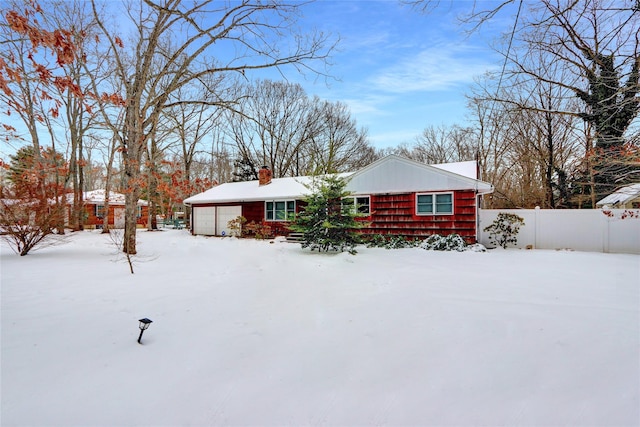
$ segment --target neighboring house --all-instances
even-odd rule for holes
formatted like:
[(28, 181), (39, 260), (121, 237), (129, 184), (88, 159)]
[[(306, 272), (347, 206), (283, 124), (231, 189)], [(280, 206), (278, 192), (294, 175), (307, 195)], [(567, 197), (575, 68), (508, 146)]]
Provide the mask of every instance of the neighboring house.
[(596, 207), (600, 208), (604, 207), (624, 209), (640, 209), (640, 183), (636, 183), (621, 188), (596, 203)]
[[(434, 234), (448, 235), (457, 232), (469, 242), (475, 242), (477, 237), (478, 209), (479, 196), (493, 192), (493, 185), (477, 179), (476, 162), (465, 162), (436, 165), (427, 165), (394, 155), (383, 158), (356, 172), (339, 174), (348, 179), (347, 190), (351, 192), (359, 211), (367, 215), (366, 219), (371, 225), (363, 233), (374, 234), (401, 235), (409, 237), (422, 237)], [(223, 184), (186, 199), (184, 203), (192, 208), (191, 223), (191, 233), (199, 235), (228, 235), (230, 231), (227, 223), (242, 214), (248, 222), (267, 223), (279, 234), (288, 234), (287, 225), (304, 205), (303, 199), (311, 192), (308, 186), (315, 179), (311, 176), (271, 179), (271, 170), (264, 168), (259, 171), (260, 180)]]
[[(84, 225), (88, 228), (102, 228), (104, 223), (105, 209), (105, 190), (94, 190), (83, 193), (83, 198), (85, 217)], [(125, 218), (125, 195), (120, 193), (109, 192), (109, 207), (108, 224), (113, 228), (124, 228)], [(148, 218), (148, 202), (139, 199), (137, 206), (137, 223), (140, 228), (146, 226)], [(73, 203), (73, 194), (68, 194), (67, 198), (70, 210)]]

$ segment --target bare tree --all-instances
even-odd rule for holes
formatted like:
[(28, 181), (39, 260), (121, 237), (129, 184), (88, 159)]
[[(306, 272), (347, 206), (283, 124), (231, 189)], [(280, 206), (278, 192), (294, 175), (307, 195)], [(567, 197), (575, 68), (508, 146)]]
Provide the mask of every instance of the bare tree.
[[(166, 138), (159, 138), (175, 141), (173, 148), (182, 164), (183, 179), (189, 182), (193, 179), (202, 179), (202, 176), (194, 177), (194, 170), (199, 162), (203, 162), (204, 152), (211, 155), (210, 161), (214, 162), (214, 155), (219, 156), (219, 152), (213, 153), (213, 144), (210, 151), (205, 143), (220, 133), (218, 129), (222, 126), (222, 119), (225, 109), (210, 105), (224, 93), (224, 99), (235, 100), (235, 85), (230, 88), (224, 87), (224, 82), (221, 76), (210, 75), (203, 77), (204, 83), (194, 82), (188, 86), (178, 89), (172, 97), (176, 104), (165, 112)], [(183, 99), (199, 98), (203, 103), (180, 103), (176, 101)], [(172, 149), (166, 143), (161, 151)], [(188, 222), (189, 211), (184, 219)], [(213, 171), (208, 171), (208, 175), (213, 175)], [(152, 209), (156, 202), (153, 200)], [(218, 181), (212, 178), (211, 182)], [(215, 159), (219, 162), (220, 158)], [(193, 194), (184, 194), (188, 196)]]
[[(85, 157), (87, 153), (86, 142), (89, 137), (96, 118), (95, 106), (96, 98), (92, 96), (82, 96), (66, 87), (62, 87), (58, 97), (61, 101), (64, 112), (62, 122), (56, 128), (64, 128), (66, 137), (69, 156), (69, 175), (67, 179), (71, 182), (73, 191), (73, 201), (70, 218), (70, 225), (73, 230), (82, 230), (84, 226), (84, 209), (83, 202)], [(92, 93), (90, 89), (92, 79), (102, 79), (96, 72), (98, 66), (93, 62), (102, 60), (99, 55), (93, 55), (89, 52), (90, 46), (89, 42), (95, 35), (95, 22), (89, 4), (78, 0), (71, 1), (47, 3), (47, 10), (51, 12), (44, 16), (51, 20), (56, 26), (71, 29), (71, 35), (79, 57), (76, 61), (66, 64), (62, 68), (65, 78), (74, 83), (74, 87), (79, 88), (85, 94)]]
[(441, 125), (439, 126), (429, 126), (423, 130), (422, 134), (416, 137), (414, 145), (404, 144), (396, 148), (394, 152), (405, 157), (427, 164), (433, 164), (464, 161), (474, 160), (477, 153), (477, 145), (476, 136), (471, 128), (464, 128), (457, 125), (449, 126)]
[[(126, 18), (135, 28), (134, 34), (126, 35), (114, 34), (112, 25), (98, 11), (97, 0), (93, 0), (94, 14), (102, 33), (110, 47), (109, 55), (115, 67), (115, 75), (123, 84), (124, 90), (121, 95), (125, 118), (124, 126), (119, 132), (124, 168), (126, 193), (124, 252), (136, 254), (136, 209), (140, 191), (141, 164), (146, 147), (158, 124), (160, 117), (167, 108), (182, 103), (201, 103), (200, 99), (187, 99), (172, 101), (172, 96), (176, 91), (205, 76), (229, 73), (247, 73), (253, 70), (291, 65), (316, 72), (311, 68), (314, 60), (324, 60), (331, 48), (325, 35), (310, 35), (296, 34), (293, 45), (278, 43), (285, 33), (296, 32), (293, 19), (300, 5), (275, 2), (244, 1), (240, 3), (220, 3), (212, 1), (182, 3), (177, 0), (164, 0), (156, 3), (146, 0), (138, 4), (129, 3), (118, 19)], [(230, 100), (219, 98), (208, 104), (231, 109)], [(236, 53), (225, 61), (224, 46), (235, 48)], [(280, 50), (286, 46), (287, 51)]]
[(238, 149), (239, 157), (249, 159), (253, 165), (265, 165), (270, 167), (275, 178), (296, 175), (302, 147), (309, 141), (315, 131), (314, 124), (310, 119), (313, 106), (301, 85), (280, 81), (263, 80), (247, 86), (239, 111), (230, 123), (230, 131)]
[(596, 0), (588, 2), (569, 2), (558, 0), (543, 0), (538, 8), (533, 8), (535, 26), (528, 22), (522, 38), (529, 56), (533, 55), (545, 64), (560, 64), (565, 71), (561, 79), (539, 73), (540, 67), (532, 68), (527, 60), (514, 62), (515, 71), (551, 85), (571, 91), (581, 102), (574, 111), (586, 122), (591, 125), (595, 142), (595, 151), (585, 153), (593, 156), (595, 187), (592, 192), (592, 206), (596, 199), (612, 191), (621, 182), (621, 176), (640, 175), (640, 169), (621, 168), (618, 158), (625, 149), (626, 141), (623, 136), (638, 114), (640, 103), (639, 89), (640, 67), (639, 33), (640, 19), (636, 4), (603, 0)]
[[(639, 48), (640, 8), (636, 0), (542, 0), (534, 2), (507, 0), (483, 8), (484, 4), (477, 2), (470, 3), (469, 12), (462, 20), (473, 30), (479, 30), (510, 4), (518, 7), (512, 32), (507, 35), (502, 51), (505, 56), (503, 71), (497, 79), (495, 89), (484, 99), (511, 104), (508, 108), (534, 111), (546, 116), (547, 125), (555, 121), (573, 121), (573, 117), (582, 118), (589, 132), (583, 135), (583, 174), (575, 174), (574, 187), (587, 187), (593, 207), (598, 198), (610, 192), (616, 187), (640, 176), (640, 168), (626, 161), (626, 156), (637, 149), (637, 145), (627, 132), (637, 118), (640, 106), (640, 52)], [(419, 11), (427, 13), (441, 3), (433, 0), (406, 1)], [(544, 101), (539, 97), (532, 102), (529, 96), (532, 83), (545, 88), (545, 92), (554, 96)], [(548, 161), (544, 176), (547, 188), (546, 202), (551, 206), (555, 203), (550, 196), (552, 162)], [(509, 87), (511, 96), (514, 92), (524, 95), (519, 97), (504, 96), (504, 85)], [(570, 97), (579, 102), (566, 102)]]
[(314, 129), (310, 134), (311, 136), (304, 150), (308, 173), (319, 174), (324, 174), (356, 170), (372, 162), (375, 155), (375, 151), (368, 141), (366, 130), (357, 128), (357, 123), (351, 116), (346, 104), (339, 102), (322, 101), (315, 97), (314, 102), (315, 108), (308, 119), (311, 124), (307, 128)]

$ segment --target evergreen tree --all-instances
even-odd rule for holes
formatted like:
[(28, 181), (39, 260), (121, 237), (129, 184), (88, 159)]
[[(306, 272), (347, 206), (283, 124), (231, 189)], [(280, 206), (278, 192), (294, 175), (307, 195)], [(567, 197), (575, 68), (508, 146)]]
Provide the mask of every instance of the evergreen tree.
[(14, 155), (10, 155), (10, 162), (7, 174), (7, 180), (12, 183), (16, 197), (27, 198), (40, 198), (42, 199), (53, 198), (64, 192), (64, 179), (67, 172), (66, 164), (62, 155), (51, 148), (47, 147), (37, 154), (33, 146), (24, 146), (18, 150)]
[(367, 227), (368, 223), (356, 220), (366, 215), (358, 213), (349, 192), (345, 190), (346, 183), (344, 179), (333, 175), (317, 178), (309, 188), (313, 192), (305, 199), (306, 205), (289, 228), (294, 231), (303, 233), (302, 248), (308, 247), (312, 250), (316, 249), (321, 252), (334, 251), (343, 251), (347, 249), (350, 254), (356, 254), (355, 246), (360, 242), (356, 230)]
[(234, 177), (232, 182), (242, 182), (247, 181), (258, 180), (258, 176), (257, 169), (253, 161), (247, 156), (243, 156), (243, 157), (234, 161), (234, 166), (235, 170), (233, 173)]

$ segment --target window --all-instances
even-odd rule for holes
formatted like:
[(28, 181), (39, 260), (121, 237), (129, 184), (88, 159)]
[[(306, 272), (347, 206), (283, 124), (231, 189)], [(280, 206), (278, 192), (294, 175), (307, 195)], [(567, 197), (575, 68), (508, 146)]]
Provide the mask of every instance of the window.
[(98, 218), (103, 218), (104, 216), (104, 205), (103, 205), (97, 204), (99, 205), (95, 205), (96, 213), (95, 211), (95, 216)]
[(438, 193), (434, 194), (418, 194), (416, 197), (416, 215), (444, 215), (453, 214), (453, 193)]
[(433, 212), (433, 195), (417, 195), (417, 215), (432, 214)]
[(268, 221), (293, 221), (295, 214), (295, 200), (284, 200), (282, 201), (269, 201), (265, 202), (265, 219)]
[(355, 209), (359, 214), (370, 215), (371, 210), (370, 209), (370, 196), (359, 196), (355, 197), (346, 197), (342, 199), (342, 205), (344, 210), (349, 209)]
[(138, 205), (140, 206), (137, 206), (137, 218), (140, 218), (142, 215), (142, 206)]

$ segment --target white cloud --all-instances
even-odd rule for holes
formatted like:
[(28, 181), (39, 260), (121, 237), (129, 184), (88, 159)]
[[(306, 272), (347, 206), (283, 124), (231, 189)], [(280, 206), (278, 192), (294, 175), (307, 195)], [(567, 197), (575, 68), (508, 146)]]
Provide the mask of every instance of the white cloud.
[(491, 61), (478, 55), (472, 47), (457, 45), (437, 45), (421, 51), (417, 54), (400, 59), (398, 63), (381, 71), (368, 79), (377, 91), (399, 93), (446, 90), (459, 85), (473, 83), (473, 78), (499, 66), (495, 61)]
[(417, 128), (403, 128), (405, 127), (392, 131), (379, 131), (381, 132), (374, 131), (369, 133), (368, 138), (372, 145), (378, 148), (383, 148), (396, 147), (403, 143), (411, 143), (421, 133), (421, 129)]

